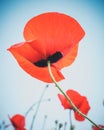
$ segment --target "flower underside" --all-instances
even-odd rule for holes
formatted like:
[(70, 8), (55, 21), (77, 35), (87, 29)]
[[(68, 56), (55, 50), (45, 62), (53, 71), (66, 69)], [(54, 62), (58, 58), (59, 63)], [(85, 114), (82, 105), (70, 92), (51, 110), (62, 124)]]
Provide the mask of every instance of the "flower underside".
[(62, 55), (61, 52), (57, 52), (52, 55), (47, 57), (47, 59), (42, 59), (34, 63), (34, 65), (38, 66), (39, 67), (46, 67), (47, 66), (47, 62), (50, 61), (50, 63), (54, 63), (57, 62), (61, 57), (62, 59)]
[(71, 65), (74, 61), (77, 55), (78, 51), (79, 42), (83, 37), (85, 34), (84, 30), (82, 28), (78, 22), (73, 18), (67, 15), (55, 12), (50, 12), (42, 14), (41, 14), (30, 19), (27, 23), (24, 28), (23, 34), (24, 38), (26, 41), (14, 45), (7, 49), (13, 54), (13, 55), (22, 69), (33, 77), (45, 82), (52, 83), (52, 80), (49, 74), (47, 64), (49, 60), (51, 64), (51, 69), (56, 81), (60, 81), (64, 79), (64, 77), (60, 71), (63, 68)]

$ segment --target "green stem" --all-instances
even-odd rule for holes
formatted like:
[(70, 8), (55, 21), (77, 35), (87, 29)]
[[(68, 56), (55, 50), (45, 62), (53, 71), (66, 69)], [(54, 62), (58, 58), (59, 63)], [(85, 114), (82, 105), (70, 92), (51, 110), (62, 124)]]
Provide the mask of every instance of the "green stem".
[(101, 128), (89, 118), (78, 109), (71, 100), (69, 96), (63, 91), (57, 83), (52, 73), (51, 68), (50, 61), (47, 62), (48, 66), (48, 70), (51, 78), (55, 85), (59, 90), (67, 99), (72, 106), (75, 111), (76, 111), (82, 116), (88, 120), (95, 126), (101, 130), (104, 130), (103, 128)]
[(45, 128), (46, 121), (47, 119), (47, 115), (45, 115), (44, 118), (42, 128), (41, 130), (44, 130)]
[(70, 130), (73, 130), (72, 120), (71, 115), (71, 110), (69, 110), (69, 116), (70, 126)]

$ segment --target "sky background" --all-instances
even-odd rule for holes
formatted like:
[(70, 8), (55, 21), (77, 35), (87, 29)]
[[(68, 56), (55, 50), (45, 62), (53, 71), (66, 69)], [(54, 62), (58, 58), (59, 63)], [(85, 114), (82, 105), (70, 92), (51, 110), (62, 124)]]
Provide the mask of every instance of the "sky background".
[[(28, 20), (37, 15), (46, 12), (57, 12), (64, 13), (71, 16), (77, 20), (81, 25), (84, 29), (86, 33), (85, 37), (81, 40), (79, 48), (78, 55), (74, 63), (70, 67), (65, 68), (61, 71), (66, 79), (59, 82), (59, 84), (65, 92), (68, 89), (73, 89), (77, 91), (82, 95), (86, 96), (90, 104), (91, 108), (88, 115), (95, 123), (104, 125), (104, 107), (102, 103), (104, 99), (104, 42), (104, 0), (40, 0), (42, 1), (36, 0), (0, 0), (0, 124), (4, 120), (8, 124), (10, 123), (8, 118), (8, 114), (12, 116), (18, 113), (25, 115), (24, 114), (32, 104), (39, 100), (41, 94), (43, 90), (47, 84), (32, 77), (22, 70), (19, 66), (14, 58), (7, 50), (10, 46), (16, 43), (24, 41), (23, 35), (23, 31), (24, 27)], [(69, 124), (68, 116), (69, 118), (69, 114), (68, 110), (64, 110), (57, 96), (58, 91), (53, 84), (49, 84), (49, 87), (44, 95), (44, 99), (51, 98), (51, 102), (42, 102), (36, 120), (34, 127), (34, 130), (42, 130), (42, 126), (44, 118), (44, 115), (47, 115), (47, 119), (46, 123), (45, 130), (51, 130), (54, 126), (54, 122), (56, 119), (63, 124), (66, 120)], [(72, 121), (76, 128), (75, 130), (91, 130), (91, 123), (86, 120), (84, 122), (80, 122), (75, 120), (72, 113)], [(31, 122), (32, 117), (35, 111), (35, 106), (34, 110), (30, 112), (27, 118), (26, 123), (27, 130), (29, 130)], [(7, 129), (9, 130), (13, 130), (12, 126)]]

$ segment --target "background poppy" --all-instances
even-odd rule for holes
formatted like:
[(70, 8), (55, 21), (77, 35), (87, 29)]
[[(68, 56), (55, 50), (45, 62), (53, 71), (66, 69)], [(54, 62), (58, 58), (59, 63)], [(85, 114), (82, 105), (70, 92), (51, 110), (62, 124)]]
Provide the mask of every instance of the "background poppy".
[(16, 130), (27, 130), (23, 127), (25, 127), (25, 117), (19, 114), (14, 115), (11, 119), (10, 117), (10, 120), (12, 124), (15, 129)]
[[(74, 104), (83, 114), (87, 115), (87, 114), (90, 109), (90, 107), (86, 97), (82, 96), (77, 92), (73, 90), (67, 90), (66, 93), (70, 98), (71, 100)], [(66, 109), (73, 109), (74, 111), (74, 113), (75, 119), (79, 121), (83, 121), (85, 118), (81, 116), (78, 112), (74, 110), (72, 106), (66, 98), (66, 97), (61, 94), (58, 94), (59, 100), (60, 98), (61, 103), (65, 110)]]
[[(101, 130), (95, 126), (92, 126), (92, 130)], [(97, 125), (101, 128), (104, 128), (104, 125)]]

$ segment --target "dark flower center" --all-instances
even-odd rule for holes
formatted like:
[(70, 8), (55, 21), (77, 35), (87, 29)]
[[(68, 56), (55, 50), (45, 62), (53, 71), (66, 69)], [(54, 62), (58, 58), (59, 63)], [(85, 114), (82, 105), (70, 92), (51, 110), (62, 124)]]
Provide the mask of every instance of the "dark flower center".
[(59, 52), (57, 52), (52, 55), (47, 57), (47, 59), (42, 59), (34, 63), (34, 65), (41, 67), (46, 67), (47, 66), (47, 62), (50, 61), (50, 63), (54, 63), (57, 62), (61, 57), (62, 59), (62, 54)]

